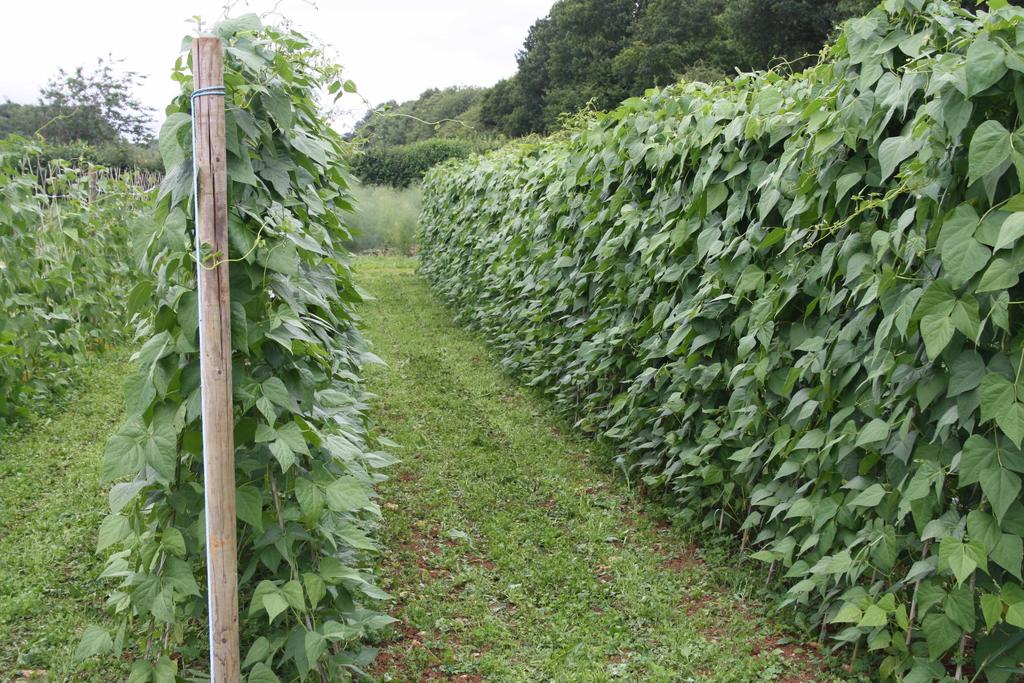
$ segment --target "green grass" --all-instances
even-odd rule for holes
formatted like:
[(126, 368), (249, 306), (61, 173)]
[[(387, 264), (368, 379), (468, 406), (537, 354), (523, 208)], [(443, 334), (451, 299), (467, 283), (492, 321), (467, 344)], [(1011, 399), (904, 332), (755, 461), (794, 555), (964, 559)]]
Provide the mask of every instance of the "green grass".
[[(380, 298), (361, 309), (377, 353), (389, 364), (367, 369), (377, 430), (404, 445), (392, 479), (382, 487), (385, 586), (397, 597), (391, 611), (401, 622), (384, 642), (373, 675), (379, 682), (439, 679), (459, 681), (809, 681), (830, 680), (813, 662), (814, 650), (766, 615), (770, 609), (758, 599), (761, 574), (728, 565), (727, 554), (697, 549), (681, 532), (660, 521), (654, 508), (606, 468), (608, 455), (557, 419), (547, 401), (515, 385), (475, 335), (457, 326), (413, 272), (413, 259), (361, 257), (356, 260), (358, 282)], [(97, 527), (107, 508), (106, 491), (97, 481), (105, 441), (122, 419), (122, 380), (130, 368), (124, 351), (98, 357), (85, 368), (78, 389), (17, 429), (0, 432), (0, 668), (0, 679), (111, 681), (124, 679), (126, 663), (107, 658), (89, 661), (77, 673), (72, 658), (81, 630), (89, 623), (105, 623), (102, 559), (94, 553)]]
[(74, 389), (42, 414), (15, 428), (0, 433), (0, 672), (8, 676), (52, 680), (115, 681), (126, 675), (120, 663), (109, 659), (87, 663), (77, 674), (72, 659), (80, 634), (87, 623), (104, 623), (105, 586), (99, 579), (104, 560), (95, 554), (97, 527), (107, 510), (106, 488), (99, 486), (98, 477), (105, 442), (122, 418), (122, 381), (129, 368), (126, 352), (109, 352), (88, 363)]
[(348, 217), (348, 224), (354, 228), (355, 237), (345, 247), (355, 252), (380, 252), (402, 255), (414, 253), (416, 232), (421, 201), (421, 193), (418, 187), (399, 189), (384, 186), (356, 185), (353, 189), (356, 210), (353, 216)]
[(356, 260), (357, 281), (379, 299), (362, 307), (368, 335), (387, 365), (368, 369), (376, 428), (405, 447), (396, 454), (403, 459), (382, 489), (385, 587), (398, 597), (393, 612), (400, 622), (382, 648), (374, 673), (378, 680), (527, 681), (811, 681), (830, 680), (811, 662), (813, 649), (787, 637), (785, 629), (765, 616), (770, 608), (754, 599), (754, 572), (733, 568), (693, 546), (676, 530), (657, 519), (632, 489), (601, 465), (609, 456), (554, 417), (549, 403), (512, 382), (479, 340), (457, 325), (416, 276), (412, 259), (364, 257)]

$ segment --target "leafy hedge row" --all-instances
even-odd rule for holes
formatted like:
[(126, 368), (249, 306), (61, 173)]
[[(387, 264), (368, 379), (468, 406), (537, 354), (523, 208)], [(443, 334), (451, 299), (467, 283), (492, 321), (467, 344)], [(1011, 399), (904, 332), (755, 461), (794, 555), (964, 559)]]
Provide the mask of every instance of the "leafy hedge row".
[(432, 138), (404, 145), (394, 146), (371, 146), (360, 151), (353, 160), (353, 173), (365, 184), (386, 185), (398, 188), (403, 188), (420, 181), (428, 170), (441, 162), (454, 158), (464, 158), (479, 150), (479, 145), (469, 140), (452, 138)]
[(137, 272), (124, 245), (128, 242), (129, 228), (147, 201), (128, 181), (101, 177), (96, 201), (90, 202), (87, 174), (72, 167), (55, 163), (39, 166), (40, 148), (26, 141), (14, 138), (0, 142), (0, 311), (0, 423), (14, 419), (36, 403), (74, 382), (73, 367), (83, 361), (86, 354), (122, 339), (127, 331), (129, 294)]
[(841, 646), (856, 643), (884, 656), (877, 670), (883, 679), (934, 680), (958, 665), (1004, 682), (1024, 659), (1024, 585), (1022, 581), (1024, 393), (1020, 271), (1024, 270), (1024, 11), (993, 0), (992, 11), (974, 16), (944, 1), (888, 0), (865, 17), (849, 22), (819, 65), (793, 77), (751, 73), (716, 85), (685, 84), (627, 102), (583, 131), (539, 145), (517, 145), (479, 159), (440, 166), (426, 177), (421, 242), (422, 273), (503, 352), (508, 368), (545, 389), (586, 428), (615, 445), (622, 468), (676, 500), (689, 524), (735, 530), (746, 547), (789, 587), (784, 599)]
[[(374, 608), (387, 595), (375, 585), (373, 530), (381, 513), (371, 490), (392, 458), (376, 450), (368, 428), (358, 370), (369, 357), (351, 306), (360, 300), (339, 244), (350, 236), (342, 220), (351, 207), (341, 158), (344, 144), (318, 109), (317, 92), (341, 92), (340, 68), (325, 60), (316, 45), (295, 31), (262, 26), (254, 14), (220, 23), (215, 30), (224, 39), (230, 254), (204, 254), (204, 260), (230, 257), (240, 613), (243, 667), (246, 681), (345, 680), (374, 658), (374, 650), (363, 646), (363, 636), (393, 621)], [(197, 300), (193, 224), (190, 96), (193, 86), (189, 59), (181, 58), (173, 75), (182, 86), (160, 131), (160, 147), (168, 172), (158, 195), (152, 231), (142, 241), (152, 279), (146, 284), (149, 315), (140, 331), (137, 372), (126, 381), (127, 421), (108, 442), (101, 477), (111, 483), (110, 512), (99, 529), (98, 551), (111, 552), (103, 577), (116, 581), (108, 602), (117, 628), (88, 627), (79, 645), (78, 658), (128, 651), (134, 656), (130, 682), (193, 680), (206, 670), (207, 648)]]

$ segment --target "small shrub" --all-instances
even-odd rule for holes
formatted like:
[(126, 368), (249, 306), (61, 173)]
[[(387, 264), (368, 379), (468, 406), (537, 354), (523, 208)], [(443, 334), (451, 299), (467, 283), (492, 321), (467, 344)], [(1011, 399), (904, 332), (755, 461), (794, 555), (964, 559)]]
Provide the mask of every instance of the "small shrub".
[(403, 188), (420, 180), (428, 170), (437, 164), (452, 158), (466, 158), (480, 149), (480, 144), (469, 140), (452, 138), (434, 138), (405, 145), (385, 147), (367, 147), (355, 157), (353, 170), (356, 176), (366, 184), (381, 185)]

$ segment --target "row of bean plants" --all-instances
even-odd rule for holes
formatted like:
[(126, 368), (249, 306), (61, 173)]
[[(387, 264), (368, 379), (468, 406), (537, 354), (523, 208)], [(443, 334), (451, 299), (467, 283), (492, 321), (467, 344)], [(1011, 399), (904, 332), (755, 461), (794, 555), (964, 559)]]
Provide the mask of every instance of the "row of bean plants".
[(438, 167), (426, 178), (421, 241), (422, 271), (438, 291), (498, 346), (509, 369), (544, 389), (584, 427), (614, 445), (621, 468), (680, 505), (680, 520), (692, 526), (735, 531), (738, 543), (785, 585), (782, 600), (833, 644), (874, 657), (882, 680), (928, 681), (954, 675), (1005, 682), (1024, 660), (1024, 586), (1022, 580), (1024, 395), (1020, 273), (1024, 268), (1024, 11), (996, 0), (976, 16), (945, 0), (888, 0), (864, 17), (847, 23), (817, 65), (797, 75), (747, 74), (716, 84), (685, 83), (632, 100), (577, 132)]
[(137, 277), (128, 245), (131, 227), (147, 202), (146, 192), (134, 182), (131, 174), (114, 177), (98, 172), (91, 199), (88, 173), (58, 160), (39, 165), (39, 148), (29, 141), (13, 138), (0, 142), (0, 309), (5, 313), (0, 319), (0, 425), (24, 416), (30, 409), (74, 382), (74, 369), (90, 353), (123, 341), (128, 330), (130, 292)]
[[(202, 254), (201, 259), (230, 258), (232, 320), (240, 610), (245, 681), (346, 680), (374, 658), (362, 637), (393, 621), (374, 607), (388, 596), (376, 586), (372, 572), (377, 545), (370, 535), (381, 514), (371, 489), (392, 460), (369, 434), (359, 373), (362, 362), (372, 359), (356, 326), (352, 305), (361, 300), (338, 245), (350, 236), (341, 219), (350, 210), (347, 177), (341, 161), (344, 142), (330, 127), (318, 100), (322, 90), (337, 95), (353, 88), (313, 42), (291, 29), (264, 26), (254, 14), (222, 22), (214, 30), (224, 40), (230, 254)], [(193, 90), (190, 57), (182, 56), (173, 72), (182, 89), (170, 106), (158, 140), (167, 172), (160, 190), (151, 231), (142, 237), (152, 278), (145, 283), (148, 304), (135, 373), (126, 382), (127, 420), (109, 442), (102, 465), (102, 479), (115, 483), (108, 494), (111, 511), (99, 529), (98, 550), (111, 553), (103, 577), (116, 582), (107, 600), (115, 627), (89, 626), (79, 644), (78, 657), (131, 655), (132, 682), (190, 680), (207, 670), (206, 606), (197, 303), (193, 241), (190, 94)]]

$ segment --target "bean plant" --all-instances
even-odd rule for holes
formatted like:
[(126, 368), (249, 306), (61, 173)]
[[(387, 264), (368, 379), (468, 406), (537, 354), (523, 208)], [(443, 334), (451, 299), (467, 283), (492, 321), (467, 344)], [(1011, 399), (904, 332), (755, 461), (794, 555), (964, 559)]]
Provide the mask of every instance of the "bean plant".
[(435, 168), (425, 180), (421, 243), (422, 272), (442, 295), (500, 348), (507, 368), (548, 392), (582, 427), (614, 446), (621, 469), (678, 505), (681, 524), (735, 533), (738, 545), (785, 587), (781, 602), (848, 656), (870, 655), (882, 680), (931, 681), (946, 677), (1001, 682), (1019, 674), (1024, 655), (1024, 581), (1022, 577), (1024, 438), (1024, 328), (1021, 317), (1024, 257), (1024, 10), (996, 0), (975, 15), (945, 0), (887, 0), (864, 17), (847, 22), (817, 65), (797, 74), (749, 73), (711, 84), (683, 83), (632, 100), (575, 131)]
[[(214, 29), (224, 43), (230, 254), (201, 253), (201, 267), (215, 259), (230, 259), (239, 581), (243, 668), (245, 681), (345, 680), (370, 662), (375, 651), (363, 645), (363, 637), (392, 621), (375, 606), (389, 596), (375, 585), (373, 528), (381, 515), (372, 488), (392, 460), (369, 433), (359, 371), (368, 354), (351, 306), (361, 300), (338, 244), (350, 237), (342, 218), (351, 208), (341, 139), (322, 112), (319, 93), (337, 96), (354, 88), (313, 42), (294, 30), (263, 25), (254, 14), (222, 22)], [(144, 283), (148, 311), (135, 360), (139, 370), (126, 381), (127, 419), (109, 442), (102, 465), (102, 479), (111, 483), (110, 512), (99, 529), (98, 550), (111, 553), (103, 577), (114, 582), (107, 602), (116, 628), (89, 626), (78, 648), (78, 658), (125, 653), (133, 659), (131, 682), (190, 680), (208, 671), (197, 305), (193, 222), (190, 96), (193, 86), (189, 56), (182, 56), (173, 71), (182, 92), (170, 104), (158, 139), (167, 174), (157, 197), (152, 228), (142, 239), (151, 278)]]
[(12, 138), (0, 143), (0, 306), (5, 314), (0, 319), (0, 425), (25, 417), (32, 409), (74, 383), (75, 369), (92, 353), (124, 341), (130, 326), (129, 294), (136, 279), (136, 267), (128, 246), (130, 229), (147, 202), (145, 191), (134, 183), (131, 174), (117, 179), (97, 170), (91, 198), (88, 171), (60, 160), (40, 162), (40, 146), (27, 140)]

